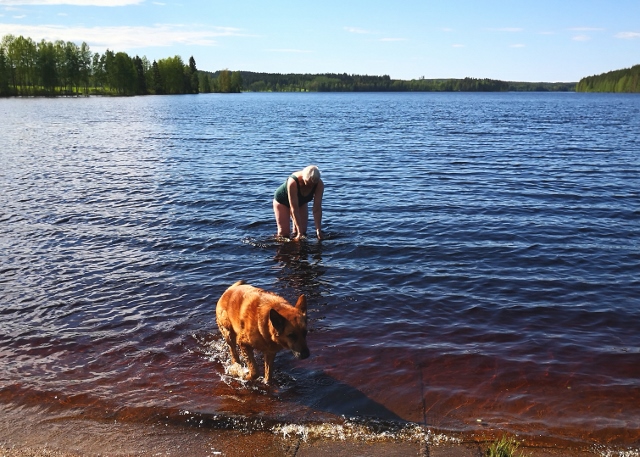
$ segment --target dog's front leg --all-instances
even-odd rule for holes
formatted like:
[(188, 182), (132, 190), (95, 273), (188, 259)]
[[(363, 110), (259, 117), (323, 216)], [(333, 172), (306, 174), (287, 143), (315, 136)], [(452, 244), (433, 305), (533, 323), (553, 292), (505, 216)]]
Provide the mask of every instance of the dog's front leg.
[(241, 351), (243, 356), (247, 363), (249, 369), (249, 373), (246, 379), (249, 380), (255, 380), (258, 376), (258, 370), (256, 361), (254, 356), (254, 352), (252, 347), (248, 345), (240, 345)]
[(264, 353), (264, 382), (265, 384), (269, 384), (271, 380), (271, 370), (276, 354), (275, 352), (271, 353), (272, 352), (266, 352), (268, 353)]
[[(237, 343), (237, 336), (227, 317), (226, 312), (222, 312), (221, 316), (217, 316), (217, 323), (220, 331), (229, 348), (231, 357), (232, 363), (239, 364), (240, 361), (236, 345)], [(220, 317), (223, 316), (223, 319)]]
[(233, 364), (240, 364), (240, 359), (238, 354), (237, 347), (236, 337), (235, 333), (231, 330), (232, 331), (227, 331), (224, 335), (230, 349), (231, 357)]

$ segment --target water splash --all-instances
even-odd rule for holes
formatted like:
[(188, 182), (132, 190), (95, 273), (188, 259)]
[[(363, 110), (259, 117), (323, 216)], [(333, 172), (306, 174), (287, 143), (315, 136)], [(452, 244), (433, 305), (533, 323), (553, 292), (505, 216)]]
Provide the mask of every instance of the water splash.
[(418, 424), (395, 424), (372, 420), (363, 420), (349, 419), (340, 424), (329, 423), (311, 424), (279, 424), (272, 427), (271, 431), (286, 438), (293, 436), (297, 437), (305, 441), (315, 439), (326, 439), (338, 441), (351, 440), (369, 442), (398, 441), (415, 442), (437, 445), (442, 444), (459, 444), (463, 441), (458, 438), (440, 433), (435, 433)]

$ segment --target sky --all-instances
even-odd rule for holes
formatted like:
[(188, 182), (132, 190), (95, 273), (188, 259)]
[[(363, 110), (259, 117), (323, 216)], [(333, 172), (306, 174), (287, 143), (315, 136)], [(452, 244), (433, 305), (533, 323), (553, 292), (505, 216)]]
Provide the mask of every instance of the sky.
[(199, 70), (215, 71), (223, 69), (275, 73), (342, 73), (366, 75), (389, 75), (392, 79), (447, 78), (488, 78), (509, 81), (547, 82), (575, 82), (583, 77), (640, 64), (640, 0), (433, 0), (325, 0), (321, 1), (253, 0), (0, 0), (0, 37), (10, 34), (32, 38), (35, 42), (62, 40), (89, 44), (92, 52), (102, 53), (107, 49), (146, 57), (151, 61), (178, 55), (186, 62), (192, 55)]

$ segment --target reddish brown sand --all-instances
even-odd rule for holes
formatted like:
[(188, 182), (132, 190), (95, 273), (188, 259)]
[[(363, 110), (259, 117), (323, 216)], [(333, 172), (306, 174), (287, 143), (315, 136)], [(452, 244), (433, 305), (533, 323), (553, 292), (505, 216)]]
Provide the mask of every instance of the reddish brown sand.
[[(416, 440), (400, 441), (370, 441), (359, 439), (302, 438), (295, 436), (264, 432), (243, 433), (236, 431), (216, 430), (116, 422), (100, 422), (61, 415), (56, 416), (43, 413), (34, 408), (13, 408), (0, 403), (0, 457), (27, 456), (65, 457), (70, 456), (210, 456), (282, 456), (301, 457), (330, 455), (334, 457), (375, 456), (482, 457), (489, 443), (481, 439), (458, 443), (439, 443)], [(597, 450), (558, 448), (539, 448), (520, 447), (525, 456), (538, 457), (584, 457), (598, 455)]]

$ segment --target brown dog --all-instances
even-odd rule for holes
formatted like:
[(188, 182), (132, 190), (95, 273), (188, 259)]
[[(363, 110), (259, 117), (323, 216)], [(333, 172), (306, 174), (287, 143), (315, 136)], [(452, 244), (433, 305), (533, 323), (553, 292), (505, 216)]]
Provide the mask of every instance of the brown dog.
[(250, 371), (246, 379), (257, 379), (258, 370), (253, 351), (258, 350), (264, 354), (264, 382), (269, 383), (271, 379), (271, 368), (277, 352), (283, 349), (290, 349), (297, 359), (306, 359), (310, 354), (306, 340), (307, 332), (306, 299), (304, 295), (300, 296), (294, 308), (285, 299), (277, 295), (238, 281), (227, 289), (218, 301), (216, 309), (216, 318), (218, 326), (230, 349), (232, 362), (239, 365), (239, 359), (236, 343), (239, 347)]

